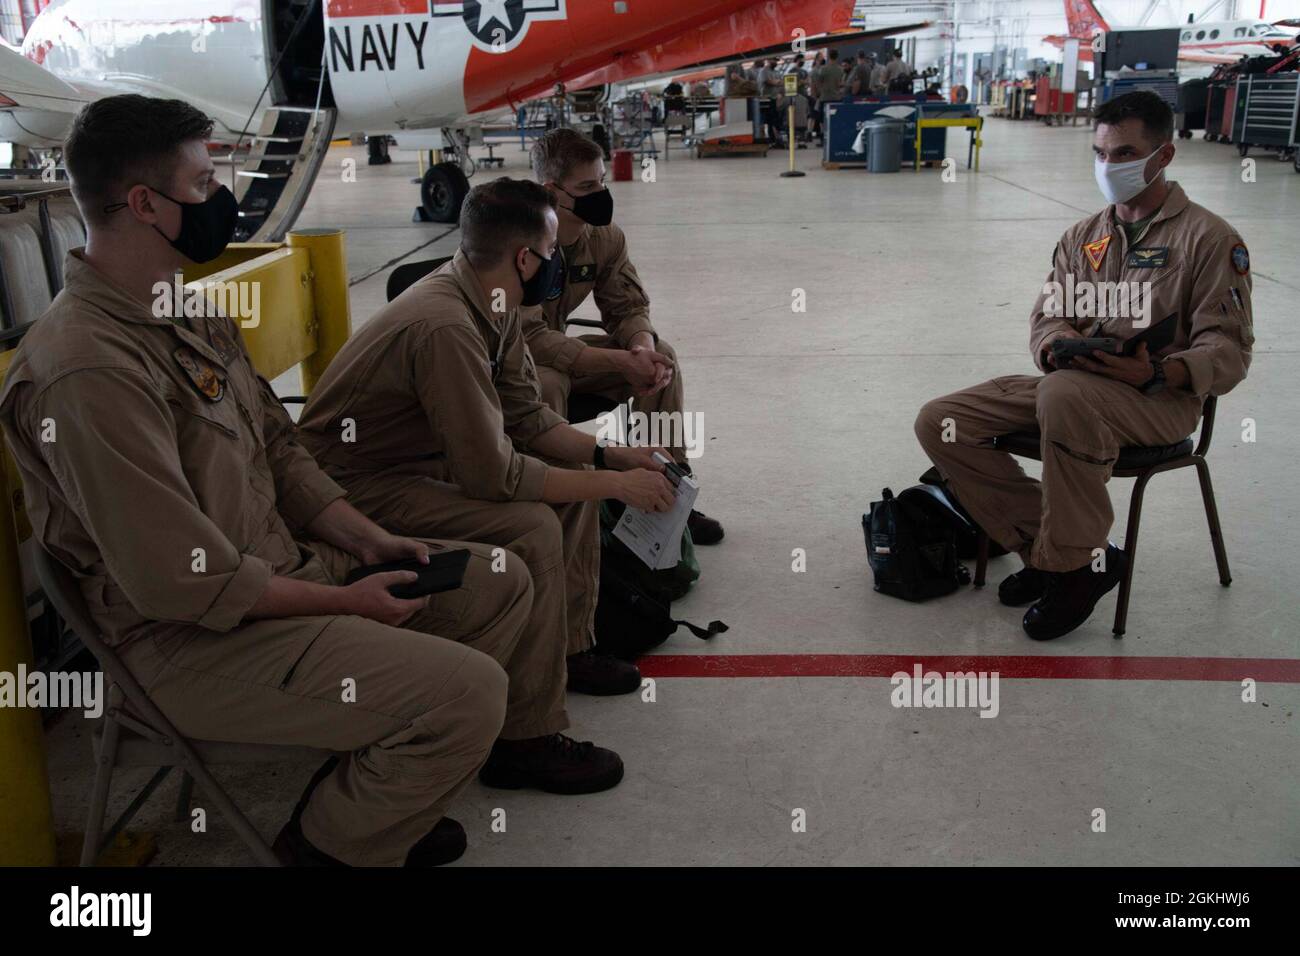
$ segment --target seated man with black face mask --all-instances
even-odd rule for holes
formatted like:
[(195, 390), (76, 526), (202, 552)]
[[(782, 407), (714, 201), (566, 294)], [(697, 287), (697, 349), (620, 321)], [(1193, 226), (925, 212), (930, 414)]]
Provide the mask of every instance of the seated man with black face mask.
[[(528, 630), (560, 635), (567, 648), (569, 690), (603, 695), (633, 692), (640, 687), (639, 670), (630, 663), (592, 652), (599, 566), (598, 499), (613, 498), (648, 511), (670, 510), (675, 494), (650, 448), (598, 447), (595, 437), (575, 429), (541, 400), (535, 367), (520, 330), (520, 305), (539, 302), (557, 267), (555, 202), (541, 185), (504, 178), (471, 189), (460, 212), (461, 247), (450, 264), (417, 282), (380, 311), (344, 345), (317, 386), (300, 419), (302, 440), (363, 513), (396, 529), (416, 526), (509, 548), (526, 563), (534, 583), (534, 599)], [(543, 458), (569, 466), (551, 468)]]
[[(625, 234), (613, 221), (613, 197), (604, 183), (605, 171), (601, 146), (572, 128), (551, 129), (532, 146), (531, 158), (534, 174), (556, 200), (561, 271), (538, 309), (524, 310), (524, 333), (538, 369), (544, 401), (560, 414), (566, 415), (570, 394), (597, 394), (622, 403), (632, 397), (634, 409), (659, 422), (653, 434), (672, 434), (665, 442), (676, 464), (691, 472), (685, 449), (684, 395), (681, 374), (674, 350), (658, 336), (649, 320), (649, 299), (628, 256)], [(567, 318), (593, 293), (605, 334), (568, 336), (565, 331)], [(717, 521), (693, 509), (688, 524), (695, 544), (712, 545), (723, 539), (723, 528)]]
[[(296, 440), (293, 423), (266, 381), (254, 369), (233, 318), (190, 309), (175, 297), (176, 275), (188, 262), (209, 262), (222, 252), (236, 227), (237, 204), (218, 176), (206, 146), (214, 121), (183, 101), (124, 95), (97, 100), (78, 113), (63, 151), (73, 194), (86, 225), (87, 245), (66, 254), (66, 285), (17, 348), (0, 393), (0, 421), (21, 476), (34, 538), (75, 577), (96, 629), (182, 734), (202, 740), (311, 746), (340, 754), (318, 773), (274, 845), (286, 864), (433, 865), (457, 858), (467, 846), (464, 830), (443, 813), (496, 751), (564, 751), (563, 645), (527, 632), (533, 587), (518, 557), (498, 569), (492, 546), (424, 539), (430, 523), (399, 536), (361, 515)], [(359, 566), (409, 560), (424, 563), (450, 546), (470, 552), (461, 587), (428, 596), (401, 599), (388, 589), (417, 579), (413, 571), (378, 572), (347, 585), (347, 575)], [(550, 760), (553, 778), (572, 785), (576, 761)], [(492, 770), (529, 780), (498, 758)], [(354, 680), (357, 697), (340, 692)]]

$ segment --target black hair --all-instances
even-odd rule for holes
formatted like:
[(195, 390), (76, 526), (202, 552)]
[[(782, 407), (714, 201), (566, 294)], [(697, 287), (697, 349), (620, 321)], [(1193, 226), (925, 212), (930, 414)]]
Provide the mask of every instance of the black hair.
[(554, 197), (540, 184), (533, 181), (503, 177), (472, 188), (465, 199), (460, 212), (461, 247), (471, 264), (478, 268), (491, 268), (519, 247), (533, 245), (544, 235), (546, 226), (545, 215), (547, 209), (556, 207)]
[(63, 159), (71, 181), (71, 188), (84, 219), (93, 224), (105, 221), (104, 206), (124, 200), (123, 190), (138, 183), (164, 188), (174, 175), (179, 148), (190, 140), (208, 141), (214, 127), (212, 119), (185, 101), (128, 94), (107, 97), (88, 104), (76, 116), (63, 148)]
[(1116, 125), (1126, 120), (1135, 118), (1140, 120), (1147, 135), (1162, 146), (1173, 139), (1174, 118), (1172, 109), (1162, 97), (1150, 90), (1137, 90), (1111, 99), (1096, 109), (1094, 113), (1095, 124)]

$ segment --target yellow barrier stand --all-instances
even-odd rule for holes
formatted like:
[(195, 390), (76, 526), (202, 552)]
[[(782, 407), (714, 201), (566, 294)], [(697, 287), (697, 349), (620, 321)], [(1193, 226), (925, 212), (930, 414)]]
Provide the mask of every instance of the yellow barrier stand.
[[(232, 245), (217, 259), (185, 271), (186, 289), (200, 288), (222, 308), (231, 301), (258, 302), (257, 313), (237, 317), (255, 367), (269, 380), (301, 364), (304, 391), (310, 391), (351, 332), (344, 236), (342, 230), (291, 231), (287, 245), (265, 243)], [(39, 709), (0, 706), (0, 865), (55, 865), (56, 853), (43, 731)], [(0, 514), (0, 671), (15, 675), (19, 662), (31, 667), (33, 658), (19, 558), (19, 542), (31, 534), (22, 510), (17, 472), (0, 444), (0, 489), (6, 503)], [(15, 353), (0, 351), (0, 384)], [(245, 299), (230, 300), (243, 283)], [(247, 294), (256, 287), (256, 300)]]
[[(0, 866), (52, 866), (57, 861), (43, 732), (40, 710), (21, 706), (0, 706), (0, 805), (3, 824), (0, 828)], [(5, 499), (0, 518), (0, 670), (15, 682), (15, 692), (24, 694), (25, 688), (16, 685), (19, 663), (29, 669), (33, 662), (22, 576), (19, 565), (17, 521), (21, 520), (21, 489), (10, 480), (14, 471), (7, 454), (0, 448), (0, 489)], [(11, 361), (12, 352), (0, 354), (0, 382)]]
[(233, 265), (213, 271), (200, 267), (185, 271), (187, 289), (202, 289), (221, 308), (240, 294), (242, 303), (254, 300), (249, 292), (239, 293), (235, 290), (256, 288), (257, 315), (239, 315), (230, 307), (225, 311), (237, 320), (255, 367), (269, 380), (301, 364), (304, 393), (308, 394), (351, 333), (344, 235), (340, 229), (291, 231), (287, 245), (260, 245), (256, 257), (240, 259), (237, 247), (233, 247)]
[[(916, 131), (914, 165), (914, 171), (920, 170), (923, 130), (928, 128), (965, 127), (970, 130), (974, 154), (973, 170), (979, 172), (979, 154), (982, 143), (981, 135), (983, 122), (983, 116), (974, 117), (946, 118), (921, 118), (916, 121)], [(968, 157), (968, 168), (972, 167)]]
[(314, 350), (302, 360), (302, 382), (304, 394), (309, 394), (335, 356), (352, 334), (344, 232), (338, 229), (305, 229), (290, 232), (288, 238), (289, 248), (305, 250), (309, 254), (312, 307), (316, 325)]

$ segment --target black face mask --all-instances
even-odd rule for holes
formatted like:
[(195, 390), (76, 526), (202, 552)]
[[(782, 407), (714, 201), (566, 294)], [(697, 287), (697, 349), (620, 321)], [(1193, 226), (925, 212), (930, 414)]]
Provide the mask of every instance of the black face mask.
[(550, 290), (561, 265), (561, 259), (559, 255), (554, 255), (549, 259), (541, 256), (529, 247), (528, 251), (538, 258), (541, 264), (532, 277), (526, 280), (517, 269), (523, 292), (523, 297), (521, 302), (522, 306), (536, 306), (541, 304)]
[[(169, 239), (156, 225), (152, 226), (174, 248), (192, 262), (204, 263), (216, 258), (225, 249), (234, 233), (238, 218), (238, 203), (231, 191), (223, 185), (204, 201), (195, 203), (179, 201), (152, 187), (153, 191), (181, 207), (181, 227), (176, 239)], [(103, 208), (106, 214), (125, 207), (127, 203), (117, 203)]]
[(579, 218), (592, 226), (604, 226), (612, 223), (613, 209), (613, 199), (608, 187), (596, 192), (581, 196), (574, 196), (561, 188), (574, 201), (572, 212)]

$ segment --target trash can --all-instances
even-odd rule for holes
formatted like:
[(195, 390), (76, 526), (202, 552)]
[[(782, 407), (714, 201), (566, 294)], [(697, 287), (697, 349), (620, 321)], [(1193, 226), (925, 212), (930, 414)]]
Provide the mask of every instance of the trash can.
[(900, 170), (902, 138), (905, 124), (897, 120), (883, 117), (868, 121), (865, 125), (867, 129), (865, 140), (868, 171), (873, 173), (896, 172)]
[(633, 177), (633, 154), (631, 150), (623, 149), (613, 150), (613, 168), (615, 181), (631, 181)]

